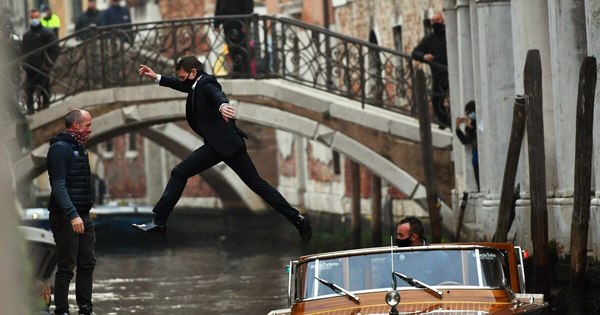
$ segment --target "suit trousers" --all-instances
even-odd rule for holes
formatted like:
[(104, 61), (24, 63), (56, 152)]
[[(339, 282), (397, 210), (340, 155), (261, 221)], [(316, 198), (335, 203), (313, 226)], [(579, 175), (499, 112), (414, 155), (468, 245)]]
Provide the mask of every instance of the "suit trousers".
[(263, 179), (259, 175), (245, 148), (245, 147), (232, 156), (226, 157), (218, 153), (214, 148), (207, 144), (205, 144), (193, 152), (173, 169), (168, 183), (162, 196), (155, 206), (153, 211), (156, 215), (154, 222), (159, 225), (165, 225), (171, 212), (181, 196), (187, 182), (188, 178), (198, 174), (222, 161), (226, 163), (240, 178), (250, 189), (258, 195), (269, 205), (284, 216), (295, 225), (299, 224), (299, 211), (291, 206), (280, 193)]
[(59, 314), (68, 313), (69, 311), (68, 295), (70, 282), (74, 275), (74, 270), (77, 266), (76, 278), (75, 282), (76, 286), (76, 302), (80, 309), (85, 308), (92, 310), (92, 299), (93, 273), (96, 261), (94, 253), (95, 233), (94, 225), (89, 214), (84, 214), (80, 215), (84, 225), (84, 234), (78, 234), (74, 232), (70, 221), (63, 213), (50, 212), (49, 221), (56, 245), (58, 257), (58, 264), (55, 279), (54, 293), (55, 313)]

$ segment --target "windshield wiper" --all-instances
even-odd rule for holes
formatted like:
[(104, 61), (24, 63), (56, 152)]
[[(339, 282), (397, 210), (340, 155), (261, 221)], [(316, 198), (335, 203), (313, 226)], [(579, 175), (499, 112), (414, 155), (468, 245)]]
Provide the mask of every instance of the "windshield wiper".
[(348, 291), (336, 284), (320, 278), (316, 276), (315, 275), (315, 279), (316, 279), (320, 282), (326, 286), (330, 288), (335, 292), (337, 293), (341, 293), (347, 296), (348, 296), (348, 298), (352, 300), (358, 304), (360, 304), (360, 298), (352, 293)]
[(422, 288), (426, 289), (426, 291), (433, 293), (439, 298), (443, 298), (443, 293), (439, 290), (430, 286), (427, 284), (423, 282), (413, 278), (407, 276), (401, 273), (394, 271), (393, 270), (393, 275), (394, 275), (398, 277), (410, 285), (416, 288)]

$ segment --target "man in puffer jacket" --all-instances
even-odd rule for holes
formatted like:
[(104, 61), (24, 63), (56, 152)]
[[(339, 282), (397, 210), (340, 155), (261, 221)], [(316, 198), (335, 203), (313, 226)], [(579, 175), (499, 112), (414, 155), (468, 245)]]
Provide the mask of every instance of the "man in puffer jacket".
[(79, 308), (79, 314), (93, 314), (91, 301), (93, 276), (96, 260), (94, 255), (95, 229), (89, 213), (92, 206), (91, 174), (88, 156), (85, 146), (91, 132), (91, 116), (89, 112), (77, 109), (69, 112), (65, 117), (65, 125), (67, 129), (50, 140), (50, 146), (47, 156), (47, 166), (51, 187), (51, 192), (48, 210), (50, 211), (49, 221), (56, 245), (58, 257), (58, 266), (55, 278), (55, 314), (69, 314), (69, 305), (68, 301), (69, 285), (74, 273), (74, 268), (77, 267), (76, 284), (76, 301)]

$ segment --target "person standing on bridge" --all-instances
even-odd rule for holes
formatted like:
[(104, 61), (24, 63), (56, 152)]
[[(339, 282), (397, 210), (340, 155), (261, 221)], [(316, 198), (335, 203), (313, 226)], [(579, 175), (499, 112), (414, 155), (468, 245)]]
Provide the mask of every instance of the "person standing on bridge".
[(40, 10), (42, 18), (40, 21), (43, 27), (47, 28), (53, 31), (58, 39), (59, 33), (61, 25), (61, 21), (59, 17), (52, 11), (51, 7), (47, 4), (43, 4), (40, 6)]
[(254, 11), (254, 1), (250, 0), (217, 0), (215, 6), (215, 16), (214, 25), (215, 31), (220, 32), (221, 25), (223, 25), (225, 38), (229, 53), (229, 57), (232, 63), (232, 75), (234, 78), (239, 77), (247, 77), (250, 73), (250, 47), (249, 43), (251, 19), (247, 18), (237, 19), (229, 19), (219, 18), (219, 16), (252, 14)]
[[(80, 15), (77, 19), (75, 25), (75, 31), (78, 31), (86, 29), (90, 27), (96, 26), (97, 27), (101, 25), (101, 15), (99, 10), (97, 9), (95, 0), (89, 0), (87, 10)], [(83, 40), (94, 35), (91, 30), (87, 30), (82, 32), (77, 37)]]
[(48, 207), (49, 213), (49, 222), (57, 248), (58, 264), (56, 273), (54, 290), (55, 314), (69, 314), (69, 305), (68, 298), (70, 282), (74, 274), (74, 268), (77, 267), (75, 292), (80, 314), (93, 315), (92, 306), (92, 295), (93, 273), (96, 261), (94, 253), (95, 235), (94, 225), (89, 212), (92, 206), (92, 195), (91, 174), (88, 155), (85, 145), (92, 130), (91, 126), (92, 120), (90, 113), (84, 110), (75, 109), (69, 112), (64, 118), (66, 129), (50, 140), (50, 146), (47, 156), (47, 167), (51, 188), (51, 193)]
[[(23, 65), (26, 75), (26, 80), (24, 83), (24, 89), (26, 96), (27, 114), (30, 115), (34, 113), (34, 96), (35, 92), (39, 92), (39, 98), (38, 111), (48, 107), (50, 102), (50, 83), (49, 76), (53, 65), (58, 56), (60, 48), (56, 43), (44, 50), (28, 55), (23, 61)], [(25, 55), (51, 43), (57, 41), (57, 36), (50, 30), (42, 26), (40, 19), (40, 12), (36, 9), (30, 10), (30, 29), (24, 33), (22, 40), (22, 54)]]
[(159, 85), (168, 87), (188, 94), (186, 102), (186, 119), (192, 130), (204, 139), (204, 144), (193, 152), (173, 169), (169, 181), (161, 198), (154, 207), (155, 218), (149, 223), (132, 225), (139, 230), (161, 236), (165, 236), (167, 219), (181, 195), (189, 178), (198, 174), (222, 161), (228, 165), (242, 180), (246, 185), (277, 211), (286, 217), (298, 230), (304, 244), (308, 243), (312, 236), (312, 228), (309, 218), (300, 214), (298, 210), (293, 208), (280, 193), (260, 177), (247, 151), (244, 139), (248, 136), (235, 125), (235, 108), (231, 106), (215, 77), (209, 75), (203, 71), (203, 64), (194, 56), (187, 56), (180, 59), (175, 66), (176, 77), (166, 77), (156, 73), (149, 67), (140, 64), (139, 75), (155, 80)]
[(433, 32), (425, 36), (414, 49), (412, 53), (413, 59), (430, 64), (432, 79), (432, 95), (431, 99), (433, 108), (440, 128), (443, 129), (450, 126), (450, 117), (449, 113), (444, 105), (444, 100), (447, 96), (448, 92), (447, 51), (444, 18), (441, 12), (436, 12), (430, 19), (432, 24)]

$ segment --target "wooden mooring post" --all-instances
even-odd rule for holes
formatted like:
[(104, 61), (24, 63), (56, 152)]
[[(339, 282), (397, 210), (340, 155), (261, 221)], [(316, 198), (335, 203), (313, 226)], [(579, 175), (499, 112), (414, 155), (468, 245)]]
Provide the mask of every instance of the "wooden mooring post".
[(373, 246), (382, 246), (382, 207), (381, 198), (382, 200), (381, 187), (382, 181), (380, 177), (372, 173), (371, 196), (371, 212), (372, 216), (371, 221), (371, 237)]
[(542, 77), (541, 58), (538, 50), (528, 50), (524, 70), (524, 81), (527, 133), (531, 207), (531, 233), (533, 240), (533, 256), (534, 266), (533, 279), (534, 291), (549, 296), (550, 290), (550, 273), (548, 243), (548, 225), (546, 181), (544, 134), (542, 91)]
[(570, 292), (569, 315), (579, 315), (588, 314), (586, 308), (586, 279), (587, 247), (590, 212), (593, 137), (594, 99), (597, 78), (596, 61), (595, 57), (586, 57), (583, 62), (580, 71), (578, 90), (576, 120), (575, 158), (574, 175), (574, 205), (572, 215), (571, 231)]
[(351, 205), (352, 215), (351, 221), (352, 227), (352, 248), (361, 248), (361, 236), (362, 232), (361, 225), (361, 211), (360, 202), (361, 198), (360, 193), (360, 168), (358, 163), (354, 161), (350, 160), (350, 171), (352, 187), (352, 201)]
[(511, 222), (512, 203), (519, 159), (526, 122), (526, 116), (525, 97), (518, 95), (515, 99), (511, 132), (503, 177), (500, 202), (496, 230), (493, 239), (496, 242), (506, 242)]
[(422, 69), (417, 69), (415, 77), (415, 96), (420, 129), (420, 138), (422, 157), (425, 179), (425, 184), (427, 199), (427, 207), (429, 214), (431, 226), (432, 242), (437, 243), (441, 242), (441, 219), (440, 210), (438, 204), (438, 197), (435, 173), (435, 167), (433, 159), (433, 150), (431, 128), (427, 99), (426, 98), (426, 85), (425, 76)]

